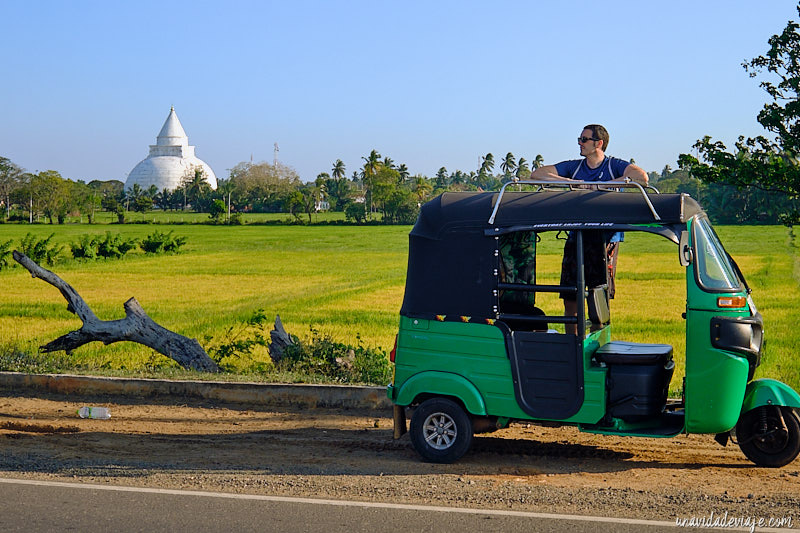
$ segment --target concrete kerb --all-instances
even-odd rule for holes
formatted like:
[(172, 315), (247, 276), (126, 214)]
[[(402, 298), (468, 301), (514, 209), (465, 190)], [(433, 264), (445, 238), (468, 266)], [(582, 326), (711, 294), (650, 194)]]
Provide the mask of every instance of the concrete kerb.
[(391, 413), (392, 405), (388, 398), (384, 387), (294, 384), (235, 383), (212, 381), (182, 381), (147, 379), (101, 377), (53, 374), (30, 374), (10, 372), (0, 372), (0, 391), (10, 391), (33, 390), (58, 394), (82, 396), (102, 395), (132, 398), (170, 398), (176, 401), (188, 399), (214, 400), (227, 403), (276, 407), (368, 409)]

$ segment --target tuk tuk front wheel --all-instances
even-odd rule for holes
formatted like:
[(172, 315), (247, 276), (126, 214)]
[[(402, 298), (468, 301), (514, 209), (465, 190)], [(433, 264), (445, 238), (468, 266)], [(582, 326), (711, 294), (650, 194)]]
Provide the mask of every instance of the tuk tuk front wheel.
[(792, 462), (800, 453), (800, 424), (792, 409), (788, 407), (776, 406), (761, 406), (743, 414), (736, 426), (736, 434), (739, 445), (745, 456), (759, 466), (770, 467), (782, 467)]
[(445, 398), (432, 398), (425, 401), (415, 409), (411, 420), (409, 432), (411, 442), (415, 449), (425, 461), (437, 463), (452, 463), (464, 455), (471, 445), (473, 434), (472, 422), (464, 409), (455, 402)]

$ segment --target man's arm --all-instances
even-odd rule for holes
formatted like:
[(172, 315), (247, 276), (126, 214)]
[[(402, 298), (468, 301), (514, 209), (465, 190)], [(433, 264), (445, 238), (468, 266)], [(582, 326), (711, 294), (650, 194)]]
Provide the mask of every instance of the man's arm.
[(530, 179), (536, 180), (540, 180), (555, 181), (553, 180), (563, 181), (565, 180), (572, 181), (571, 178), (563, 177), (558, 175), (555, 165), (545, 165), (538, 168), (533, 171), (530, 176)]
[(629, 164), (626, 168), (622, 176), (623, 179), (628, 178), (639, 183), (644, 186), (648, 186), (649, 178), (646, 172), (641, 168), (634, 164)]

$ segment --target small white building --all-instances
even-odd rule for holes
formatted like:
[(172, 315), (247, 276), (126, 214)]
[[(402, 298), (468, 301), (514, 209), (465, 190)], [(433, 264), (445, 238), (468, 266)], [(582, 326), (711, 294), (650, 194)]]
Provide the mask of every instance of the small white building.
[(195, 156), (195, 147), (188, 144), (188, 138), (175, 112), (173, 106), (157, 138), (157, 145), (151, 145), (148, 157), (137, 164), (129, 174), (124, 188), (129, 189), (136, 183), (143, 189), (147, 189), (153, 184), (160, 192), (164, 189), (175, 190), (180, 186), (182, 178), (193, 169), (200, 168), (204, 171), (204, 177), (211, 187), (216, 190), (217, 180), (214, 172), (206, 163)]

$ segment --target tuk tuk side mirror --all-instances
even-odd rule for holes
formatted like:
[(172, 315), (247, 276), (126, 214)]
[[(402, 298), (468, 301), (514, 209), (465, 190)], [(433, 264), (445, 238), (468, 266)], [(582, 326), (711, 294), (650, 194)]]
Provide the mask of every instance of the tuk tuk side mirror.
[(679, 259), (681, 266), (685, 267), (691, 264), (693, 259), (693, 251), (689, 243), (689, 232), (684, 230), (681, 234), (679, 242)]

